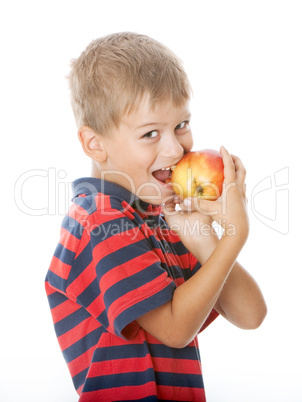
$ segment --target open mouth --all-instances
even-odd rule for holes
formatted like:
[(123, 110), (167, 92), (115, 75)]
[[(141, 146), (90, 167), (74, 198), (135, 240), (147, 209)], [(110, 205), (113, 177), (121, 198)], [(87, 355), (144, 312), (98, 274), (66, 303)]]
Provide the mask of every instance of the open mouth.
[(168, 184), (171, 180), (171, 175), (173, 170), (175, 169), (176, 165), (172, 165), (172, 166), (162, 168), (152, 172), (152, 175), (159, 181), (166, 184), (167, 182)]

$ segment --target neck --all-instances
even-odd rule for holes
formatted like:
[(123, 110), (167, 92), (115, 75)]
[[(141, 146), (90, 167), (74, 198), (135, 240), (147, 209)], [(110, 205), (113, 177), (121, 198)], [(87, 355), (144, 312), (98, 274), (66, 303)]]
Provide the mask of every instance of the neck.
[(91, 172), (91, 176), (97, 178), (101, 179), (101, 172), (100, 174), (101, 170), (100, 167), (97, 162), (93, 160), (92, 163)]

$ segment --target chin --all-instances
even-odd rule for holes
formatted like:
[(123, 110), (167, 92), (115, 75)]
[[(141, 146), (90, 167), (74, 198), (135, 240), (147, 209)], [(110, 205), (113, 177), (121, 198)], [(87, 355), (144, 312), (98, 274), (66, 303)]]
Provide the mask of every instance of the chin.
[(141, 191), (138, 191), (136, 194), (141, 200), (147, 203), (149, 203), (153, 205), (160, 205), (164, 204), (167, 200), (172, 198), (174, 196), (174, 192), (171, 185), (166, 183), (160, 182), (159, 181), (155, 182), (152, 181), (142, 186)]

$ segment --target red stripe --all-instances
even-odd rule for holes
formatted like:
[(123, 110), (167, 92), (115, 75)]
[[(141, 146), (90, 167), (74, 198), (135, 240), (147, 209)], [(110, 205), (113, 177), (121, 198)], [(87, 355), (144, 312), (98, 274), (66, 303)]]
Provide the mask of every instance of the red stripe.
[(106, 211), (102, 211), (96, 210), (98, 211), (94, 211), (89, 217), (90, 223), (93, 227), (91, 228), (94, 229), (104, 223), (109, 222), (113, 220), (119, 219), (124, 217), (124, 214), (120, 211), (116, 210)]
[(78, 223), (82, 224), (84, 220), (84, 218), (88, 216), (88, 212), (80, 206), (74, 203), (73, 203), (70, 208), (67, 215), (78, 222)]
[(99, 294), (94, 300), (86, 309), (92, 316), (97, 317), (105, 310), (105, 307), (103, 299), (102, 294)]
[(86, 368), (90, 366), (89, 365), (93, 356), (96, 346), (93, 346), (84, 353), (69, 363), (68, 364), (68, 368), (72, 377), (73, 377)]
[(177, 255), (177, 259), (178, 258), (180, 262), (179, 266), (183, 269), (187, 268), (191, 268), (190, 263), (188, 256), (188, 254), (185, 254), (181, 255)]
[(99, 193), (95, 196), (96, 209), (101, 212), (105, 214), (106, 214), (106, 210), (111, 210), (112, 212), (111, 201), (111, 196)]
[(219, 315), (219, 313), (215, 310), (213, 309), (210, 313), (200, 330), (200, 332), (202, 331), (214, 321)]
[(177, 287), (178, 287), (185, 282), (184, 278), (177, 278), (175, 279), (174, 280), (174, 281)]
[(58, 337), (58, 340), (60, 344), (62, 350), (64, 350), (72, 345), (76, 342), (82, 339), (82, 338), (101, 326), (101, 324), (95, 319), (91, 317), (89, 317), (83, 321), (75, 327)]
[(80, 306), (68, 299), (64, 302), (57, 306), (51, 309), (51, 312), (53, 319), (55, 325), (58, 322), (71, 314), (81, 308), (81, 306)]
[(75, 253), (76, 253), (80, 240), (78, 239), (67, 230), (66, 229), (62, 227), (61, 229), (60, 238), (60, 243), (67, 249)]
[(131, 348), (134, 347), (134, 349), (136, 344), (140, 345), (140, 342), (136, 342), (133, 338), (133, 340), (126, 340), (120, 337), (116, 336), (112, 336), (112, 334), (108, 332), (106, 332), (102, 334), (102, 339), (100, 347), (115, 346), (121, 346), (128, 345), (128, 347), (131, 343)]
[(109, 373), (113, 375), (116, 375), (124, 373), (137, 372), (143, 372), (148, 369), (152, 368), (152, 364), (151, 360), (145, 358), (144, 356), (140, 358), (122, 358), (119, 360), (112, 360), (97, 362), (93, 363), (89, 371), (89, 378), (94, 377), (98, 377), (102, 373)]
[(94, 247), (93, 252), (93, 257), (96, 264), (103, 258), (112, 253), (124, 247), (129, 246), (129, 242), (132, 241), (131, 245), (132, 245), (141, 240), (146, 238), (142, 236), (142, 235), (137, 227), (126, 231), (114, 236), (105, 239)]
[(204, 389), (196, 388), (169, 386), (158, 385), (157, 390), (158, 394), (157, 395), (158, 399), (168, 399), (172, 401), (185, 401), (190, 402), (194, 401), (199, 402), (206, 402)]
[(181, 359), (163, 358), (153, 358), (155, 371), (161, 372), (165, 372), (185, 374), (193, 374), (200, 375), (201, 370), (201, 366), (198, 360)]
[(54, 273), (64, 279), (67, 280), (71, 269), (71, 265), (63, 263), (62, 261), (55, 256), (53, 256), (49, 269)]
[(189, 255), (190, 267), (192, 271), (196, 265), (198, 262), (198, 261), (194, 255), (192, 254)]
[(123, 211), (122, 209), (123, 214), (129, 218), (129, 219), (134, 220), (134, 215), (132, 215), (136, 212), (135, 211), (126, 201), (122, 201), (121, 204), (123, 207)]
[(83, 383), (76, 391), (77, 391), (78, 395), (81, 395), (84, 385)]
[(90, 236), (90, 232), (88, 230), (84, 230), (81, 237), (81, 240), (78, 246), (78, 249), (75, 251), (76, 253), (75, 259), (79, 256), (84, 249), (90, 241), (91, 240)]
[(67, 287), (67, 292), (69, 296), (72, 295), (73, 299), (76, 299), (80, 293), (81, 293), (94, 281), (96, 277), (96, 273), (94, 269), (93, 270), (94, 264), (92, 261), (78, 277)]
[(145, 398), (149, 396), (156, 395), (156, 388), (154, 382), (150, 382), (139, 386), (125, 386), (112, 389), (107, 389), (90, 392), (81, 394), (79, 402), (86, 402), (109, 401), (120, 400), (127, 401), (131, 401), (135, 399), (140, 399)]
[(158, 258), (153, 251), (149, 251), (141, 255), (134, 258), (112, 269), (102, 276), (100, 280), (100, 286), (101, 290), (105, 293), (109, 288), (118, 282), (130, 276), (142, 271), (153, 264), (159, 262)]
[(51, 295), (56, 292), (58, 291), (52, 287), (47, 280), (45, 283), (45, 288), (47, 296), (47, 297)]
[[(96, 377), (103, 373), (119, 374), (133, 372), (142, 372), (152, 367), (151, 361), (147, 360), (144, 356), (140, 358), (122, 358), (120, 360), (96, 362), (91, 365), (91, 369), (89, 371), (89, 377)], [(166, 372), (184, 374), (193, 374), (200, 375), (201, 369), (200, 362), (196, 360), (180, 359), (177, 360), (169, 358), (153, 358), (154, 368), (156, 372)]]
[(108, 310), (108, 318), (110, 324), (108, 328), (109, 330), (114, 331), (114, 321), (118, 315), (132, 306), (138, 302), (144, 300), (165, 288), (172, 281), (167, 278), (167, 273), (165, 272), (153, 280), (144, 285), (133, 290), (127, 293), (114, 301), (110, 306)]

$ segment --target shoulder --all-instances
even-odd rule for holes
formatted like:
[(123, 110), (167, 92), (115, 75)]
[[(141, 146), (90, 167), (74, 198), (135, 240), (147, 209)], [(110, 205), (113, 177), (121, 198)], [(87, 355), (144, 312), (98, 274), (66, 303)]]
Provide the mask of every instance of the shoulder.
[(116, 217), (127, 216), (131, 218), (133, 217), (134, 210), (126, 201), (119, 197), (115, 195), (108, 195), (100, 193), (95, 193), (97, 194), (81, 195), (75, 197), (67, 215), (74, 218), (80, 223), (81, 222), (85, 225), (86, 222), (92, 222), (97, 220), (101, 223), (103, 221), (105, 222)]

